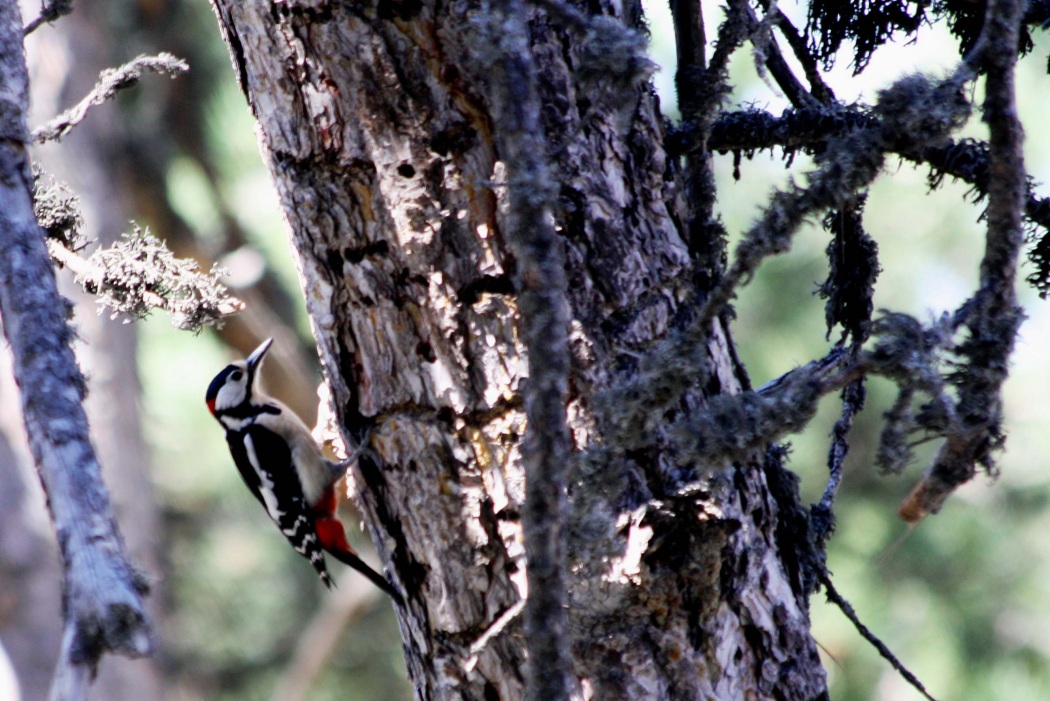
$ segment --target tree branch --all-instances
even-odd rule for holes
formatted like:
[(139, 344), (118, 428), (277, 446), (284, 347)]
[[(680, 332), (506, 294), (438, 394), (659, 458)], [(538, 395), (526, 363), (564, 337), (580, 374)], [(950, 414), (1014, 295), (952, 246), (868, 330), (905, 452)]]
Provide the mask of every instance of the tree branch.
[(0, 2), (0, 243), (5, 253), (0, 259), (0, 306), (5, 334), (13, 352), (15, 378), (20, 386), (26, 431), (56, 529), (65, 572), (63, 590), (65, 637), (52, 692), (53, 701), (82, 699), (101, 656), (110, 651), (136, 657), (150, 653), (150, 629), (142, 598), (148, 586), (128, 562), (91, 443), (82, 403), (85, 386), (69, 344), (74, 335), (66, 320), (68, 303), (59, 295), (40, 227), (33, 214), (25, 112), (28, 99), (28, 81), (22, 45), (23, 30), (16, 2)]
[(142, 55), (115, 69), (107, 69), (100, 73), (99, 80), (94, 89), (76, 105), (33, 131), (31, 139), (38, 143), (61, 139), (74, 127), (85, 119), (90, 109), (111, 99), (120, 91), (136, 84), (141, 78), (144, 71), (163, 73), (173, 78), (190, 68), (187, 63), (167, 53), (161, 53), (155, 56)]
[(112, 308), (114, 315), (123, 313), (134, 319), (144, 318), (153, 307), (168, 312), (175, 328), (197, 332), (205, 325), (221, 325), (222, 320), (241, 311), (245, 305), (217, 281), (222, 270), (215, 268), (209, 273), (201, 272), (196, 262), (190, 259), (178, 259), (157, 239), (135, 227), (135, 231), (110, 248), (98, 250), (85, 260), (53, 237), (47, 240), (48, 251), (54, 260), (74, 273), (77, 281), (90, 293), (98, 296), (98, 304)]
[(842, 391), (842, 407), (840, 416), (833, 427), (827, 460), (829, 476), (825, 489), (819, 502), (813, 505), (810, 512), (812, 536), (816, 546), (823, 551), (836, 526), (833, 505), (843, 474), (843, 463), (850, 450), (848, 436), (856, 416), (865, 405), (866, 391), (864, 378), (859, 378), (849, 383)]
[(768, 11), (763, 19), (759, 20), (753, 8), (749, 5), (747, 9), (750, 21), (751, 39), (754, 50), (756, 69), (761, 77), (764, 70), (768, 69), (793, 106), (799, 108), (820, 105), (818, 101), (800, 82), (785, 59), (772, 32), (772, 27), (780, 16), (774, 7), (773, 12)]
[(1008, 374), (1008, 361), (1023, 314), (1017, 303), (1014, 280), (1023, 239), (1023, 218), (1028, 185), (1023, 160), (1023, 130), (1018, 118), (1015, 99), (1014, 70), (1021, 23), (1026, 3), (1022, 0), (996, 0), (988, 4), (984, 28), (971, 56), (986, 68), (986, 95), (982, 115), (989, 128), (989, 165), (986, 248), (980, 267), (980, 289), (966, 305), (968, 337), (956, 351), (965, 361), (951, 378), (958, 391), (956, 410), (960, 425), (958, 431), (948, 436), (926, 474), (899, 509), (902, 518), (912, 523), (937, 510), (955, 489), (973, 477), (979, 464), (992, 474), (996, 470), (992, 455), (1003, 443), (1001, 387)]
[(520, 0), (494, 1), (494, 18), (489, 26), (494, 74), (492, 84), (497, 141), (501, 159), (507, 166), (507, 196), (506, 235), (518, 260), (520, 329), (528, 354), (529, 379), (524, 391), (528, 423), (525, 440), (526, 490), (523, 523), (527, 568), (528, 596), (525, 608), (526, 645), (527, 649), (526, 694), (533, 701), (556, 701), (569, 698), (572, 674), (569, 631), (566, 563), (566, 470), (570, 456), (566, 417), (569, 363), (569, 317), (563, 256), (551, 215), (555, 193), (546, 161), (547, 147), (540, 123), (540, 106), (527, 26), (526, 5)]
[(881, 639), (877, 636), (862, 622), (850, 603), (835, 588), (828, 573), (825, 569), (820, 575), (820, 582), (824, 587), (828, 600), (837, 606), (854, 626), (860, 635), (872, 645), (887, 662), (910, 684), (929, 701), (937, 701), (929, 693), (919, 679), (908, 669), (903, 664)]
[(810, 94), (821, 104), (832, 104), (836, 99), (832, 90), (824, 81), (815, 57), (811, 53), (804, 37), (783, 13), (769, 0), (760, 0), (763, 7), (768, 11), (775, 13), (774, 20), (775, 24), (787, 41), (797, 59), (802, 66), (807, 79), (810, 84)]
[(708, 289), (722, 272), (725, 262), (726, 231), (714, 213), (717, 190), (714, 178), (711, 157), (706, 145), (711, 126), (723, 101), (728, 94), (728, 64), (732, 55), (748, 37), (747, 0), (731, 0), (726, 11), (726, 18), (719, 28), (714, 51), (708, 61), (706, 45), (706, 29), (700, 3), (686, 0), (671, 0), (670, 7), (674, 26), (678, 61), (675, 82), (683, 122), (689, 125), (701, 147), (687, 154), (682, 182), (685, 205), (680, 226), (695, 264), (694, 280), (700, 289)]
[[(831, 141), (819, 157), (820, 169), (811, 175), (808, 186), (775, 193), (771, 206), (740, 242), (734, 263), (711, 292), (691, 328), (666, 351), (670, 357), (650, 363), (654, 375), (618, 393), (636, 394), (638, 413), (620, 409), (615, 415), (624, 436), (643, 436), (649, 420), (642, 416), (674, 399), (691, 380), (682, 374), (714, 319), (766, 256), (786, 250), (793, 232), (804, 217), (848, 199), (876, 175), (886, 152), (918, 153), (943, 147), (947, 132), (960, 123), (970, 109), (959, 89), (983, 68), (989, 77), (983, 116), (990, 130), (987, 167), (964, 171), (985, 181), (988, 199), (986, 252), (981, 263), (981, 288), (954, 316), (927, 329), (903, 315), (886, 315), (880, 322), (886, 341), (869, 354), (868, 372), (889, 375), (901, 387), (901, 397), (884, 430), (880, 450), (884, 462), (897, 464), (911, 456), (903, 438), (919, 427), (946, 438), (925, 477), (900, 508), (901, 517), (912, 523), (939, 509), (951, 491), (974, 476), (978, 465), (994, 474), (993, 452), (1002, 446), (1000, 389), (1007, 375), (1008, 360), (1023, 313), (1017, 305), (1014, 284), (1026, 210), (1041, 210), (1032, 203), (1022, 157), (1023, 132), (1015, 112), (1013, 74), (1023, 2), (1003, 0), (989, 7), (985, 28), (974, 47), (951, 77), (935, 86), (920, 76), (906, 77), (881, 94), (871, 116), (877, 126), (853, 131)], [(733, 429), (731, 438), (716, 438), (726, 427), (748, 422), (760, 426), (768, 439), (808, 423), (817, 399), (833, 385), (796, 374), (780, 395), (766, 399), (746, 393), (730, 399), (709, 399), (709, 409), (676, 429), (691, 456), (717, 470), (726, 459), (740, 459), (759, 445), (756, 435)], [(945, 378), (938, 369), (936, 353), (950, 344), (953, 332), (964, 325), (969, 336), (950, 350), (961, 360), (948, 379), (957, 387), (958, 400), (954, 403), (944, 391)], [(916, 418), (911, 415), (910, 398), (919, 389), (934, 399)], [(902, 350), (928, 355), (922, 364), (908, 366), (897, 361)], [(828, 497), (834, 492), (836, 458), (833, 447)], [(848, 428), (849, 412), (843, 415), (843, 429)]]
[(879, 93), (879, 98), (872, 111), (878, 128), (854, 130), (832, 140), (816, 158), (817, 168), (808, 175), (805, 187), (794, 183), (774, 193), (767, 208), (741, 238), (731, 265), (713, 286), (687, 328), (660, 343), (643, 362), (643, 372), (630, 383), (604, 392), (602, 411), (610, 429), (606, 435), (626, 447), (644, 445), (657, 422), (662, 422), (660, 410), (676, 402), (688, 388), (702, 386), (705, 379), (697, 369), (705, 367), (703, 354), (713, 321), (723, 314), (741, 286), (747, 283), (767, 257), (788, 251), (796, 231), (806, 219), (853, 199), (880, 174), (886, 154), (912, 144), (925, 145), (943, 140), (951, 130), (959, 127), (971, 113), (963, 88), (977, 73), (970, 60), (964, 60), (952, 75), (941, 81), (932, 81), (921, 75), (908, 75)]
[(314, 683), (333, 654), (344, 630), (355, 622), (380, 597), (377, 589), (349, 586), (340, 588), (324, 599), (322, 604), (303, 629), (296, 643), (291, 661), (276, 683), (271, 697), (272, 701), (301, 701), (307, 697)]
[[(713, 151), (751, 154), (759, 150), (780, 147), (788, 151), (798, 149), (811, 153), (830, 139), (855, 129), (876, 128), (876, 120), (867, 110), (857, 107), (832, 106), (827, 108), (786, 110), (779, 118), (763, 110), (751, 109), (724, 113), (713, 124), (705, 146)], [(957, 140), (947, 139), (940, 143), (918, 147), (904, 143), (893, 152), (905, 159), (931, 168), (929, 179), (932, 187), (938, 186), (946, 174), (973, 186), (977, 200), (987, 197), (990, 170), (988, 143), (970, 138)], [(1036, 270), (1025, 278), (1045, 299), (1050, 293), (1050, 198), (1038, 196), (1034, 190), (1031, 177), (1026, 177), (1027, 187), (1024, 212), (1030, 231), (1040, 228), (1044, 232), (1038, 237), (1032, 234), (1034, 244), (1028, 255)], [(682, 155), (703, 147), (701, 132), (692, 125), (686, 125), (668, 136), (666, 147), (672, 155)]]
[[(739, 151), (750, 152), (777, 147), (788, 149), (814, 147), (854, 129), (875, 127), (875, 121), (870, 114), (860, 108), (832, 106), (786, 110), (779, 118), (763, 110), (753, 109), (724, 113), (713, 123), (707, 145), (713, 151)], [(676, 154), (689, 152), (699, 147), (699, 139), (694, 129), (683, 129), (676, 133), (669, 143), (669, 149)]]
[(62, 17), (71, 13), (73, 9), (73, 0), (51, 0), (43, 5), (40, 16), (28, 24), (23, 31), (23, 36), (27, 36), (44, 24), (53, 22)]

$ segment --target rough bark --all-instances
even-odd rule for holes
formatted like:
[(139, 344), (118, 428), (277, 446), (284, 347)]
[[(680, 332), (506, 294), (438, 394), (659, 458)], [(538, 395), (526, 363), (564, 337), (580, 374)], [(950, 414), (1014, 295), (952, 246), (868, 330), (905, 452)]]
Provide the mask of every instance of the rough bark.
[[(361, 505), (381, 557), (409, 597), (399, 615), (409, 673), (420, 699), (522, 699), (524, 632), (517, 615), (524, 590), (522, 539), (526, 362), (515, 282), (526, 272), (508, 243), (511, 164), (498, 137), (493, 91), (478, 51), (485, 45), (483, 4), (213, 1), (239, 79), (259, 124), (260, 145), (283, 203), (324, 368), (346, 436), (368, 446), (354, 470)], [(552, 182), (558, 188), (554, 216), (568, 280), (571, 366), (566, 417), (575, 455), (569, 474), (568, 566), (574, 684), (591, 698), (817, 698), (826, 681), (809, 633), (806, 597), (778, 542), (779, 504), (767, 486), (767, 474), (784, 484), (776, 466), (747, 461), (703, 480), (694, 465), (681, 465), (658, 430), (637, 451), (606, 450), (597, 410), (602, 391), (640, 375), (639, 356), (695, 315), (697, 267), (711, 271), (682, 222), (674, 165), (665, 157), (661, 116), (637, 54), (612, 41), (639, 22), (639, 7), (600, 3), (605, 33), (560, 22), (534, 10), (528, 27)], [(698, 353), (704, 393), (734, 393), (741, 389), (727, 334), (715, 318)], [(703, 393), (695, 391), (671, 413), (695, 412)]]
[(22, 45), (22, 22), (16, 3), (0, 2), (0, 205), (0, 235), (5, 253), (0, 268), (0, 305), (5, 333), (13, 352), (14, 375), (21, 391), (23, 416), (30, 447), (47, 496), (64, 566), (63, 601), (65, 628), (59, 662), (51, 692), (53, 699), (85, 699), (88, 683), (102, 654), (113, 651), (132, 656), (145, 655), (150, 650), (149, 628), (143, 604), (144, 583), (128, 562), (91, 444), (82, 403), (85, 385), (69, 345), (73, 335), (67, 321), (68, 303), (59, 296), (42, 232), (33, 214), (27, 140), (26, 108), (28, 101), (28, 83)]
[[(151, 457), (143, 436), (141, 395), (137, 357), (138, 326), (99, 313), (95, 298), (73, 283), (68, 271), (58, 277), (63, 290), (75, 301), (78, 335), (85, 343), (78, 348), (78, 357), (91, 380), (91, 390), (85, 405), (115, 511), (119, 515), (130, 557), (149, 574), (154, 588), (149, 614), (154, 622), (161, 619), (158, 602), (164, 600), (161, 547), (162, 541), (159, 507), (151, 477)], [(103, 248), (113, 244), (128, 227), (133, 212), (126, 192), (121, 191), (108, 169), (116, 162), (127, 132), (117, 106), (112, 103), (98, 108), (57, 145), (36, 147), (34, 154), (45, 170), (70, 186), (78, 196), (84, 218), (83, 236)], [(43, 62), (64, 52), (77, 59), (60, 77), (32, 65), (35, 119), (43, 121), (74, 104), (93, 89), (101, 71), (121, 62), (100, 22), (100, 8), (90, 3), (80, 3), (79, 10), (30, 42), (30, 55)], [(162, 697), (159, 670), (153, 661), (115, 658), (102, 665), (92, 693), (99, 698), (150, 701)], [(149, 80), (144, 90), (162, 89), (166, 81)]]
[(520, 317), (519, 333), (527, 353), (529, 382), (522, 388), (527, 424), (523, 453), (526, 491), (522, 522), (526, 560), (527, 587), (524, 617), (528, 663), (526, 670), (526, 696), (534, 701), (554, 701), (569, 698), (571, 660), (568, 628), (566, 558), (566, 478), (570, 455), (566, 413), (570, 359), (565, 267), (552, 216), (555, 189), (547, 159), (547, 144), (541, 129), (536, 70), (530, 50), (525, 3), (514, 0), (496, 3), (485, 38), (493, 72), (491, 86), (495, 143), (507, 167), (505, 236), (517, 261)]

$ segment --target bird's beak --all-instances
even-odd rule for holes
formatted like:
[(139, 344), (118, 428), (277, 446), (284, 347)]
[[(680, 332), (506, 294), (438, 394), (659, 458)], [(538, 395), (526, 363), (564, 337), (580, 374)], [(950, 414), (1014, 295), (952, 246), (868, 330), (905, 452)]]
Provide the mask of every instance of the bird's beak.
[(259, 345), (251, 354), (247, 359), (247, 365), (250, 371), (254, 372), (262, 362), (268, 350), (272, 344), (273, 340), (272, 338), (268, 338)]

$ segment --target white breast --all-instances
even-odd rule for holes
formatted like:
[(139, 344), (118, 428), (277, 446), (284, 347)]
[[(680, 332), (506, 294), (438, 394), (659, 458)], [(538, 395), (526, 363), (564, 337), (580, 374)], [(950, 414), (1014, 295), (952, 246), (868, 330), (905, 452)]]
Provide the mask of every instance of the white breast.
[(289, 446), (298, 473), (305, 498), (310, 505), (315, 504), (321, 497), (332, 481), (326, 462), (321, 451), (304, 423), (286, 406), (274, 399), (266, 402), (280, 409), (282, 414), (261, 414), (256, 418), (256, 422), (284, 438)]

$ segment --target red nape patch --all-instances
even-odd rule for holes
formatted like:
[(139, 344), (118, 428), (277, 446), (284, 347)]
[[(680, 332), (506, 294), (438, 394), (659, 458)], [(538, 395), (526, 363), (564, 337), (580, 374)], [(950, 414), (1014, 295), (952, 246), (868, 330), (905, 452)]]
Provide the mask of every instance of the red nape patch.
[(323, 549), (333, 551), (354, 553), (346, 538), (345, 532), (342, 524), (335, 518), (328, 517), (317, 519), (315, 526), (319, 541)]
[(211, 399), (213, 400), (207, 400), (206, 402), (210, 413), (214, 414), (215, 412), (215, 400)]

